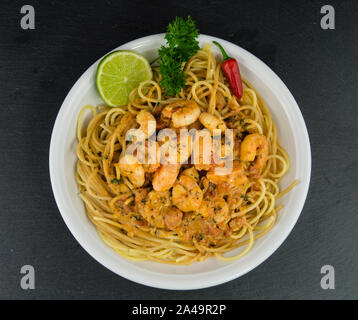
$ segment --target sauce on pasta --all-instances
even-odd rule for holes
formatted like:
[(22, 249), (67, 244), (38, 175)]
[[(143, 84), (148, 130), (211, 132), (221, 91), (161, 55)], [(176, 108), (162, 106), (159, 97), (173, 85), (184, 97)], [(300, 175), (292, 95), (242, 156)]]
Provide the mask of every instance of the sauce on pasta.
[[(137, 261), (151, 260), (164, 263), (186, 265), (204, 260), (213, 256), (221, 260), (229, 261), (240, 258), (252, 248), (255, 240), (269, 231), (274, 225), (281, 206), (277, 206), (276, 200), (295, 185), (295, 180), (288, 189), (281, 191), (278, 182), (289, 169), (289, 157), (279, 143), (276, 129), (269, 112), (263, 101), (253, 87), (243, 79), (243, 97), (239, 99), (233, 95), (220, 67), (220, 63), (211, 52), (210, 46), (206, 45), (185, 63), (186, 86), (177, 97), (166, 97), (160, 86), (160, 76), (157, 69), (153, 68), (154, 80), (146, 81), (130, 93), (130, 103), (124, 108), (117, 108), (85, 106), (79, 114), (77, 130), (78, 139), (76, 177), (87, 214), (105, 243), (122, 256)], [(136, 157), (138, 151), (131, 155), (126, 152), (137, 142), (127, 140), (129, 130), (139, 128), (144, 133), (143, 143), (144, 157), (148, 156), (150, 147), (152, 160), (159, 160), (163, 153), (162, 148), (167, 140), (152, 142), (149, 137), (164, 129), (171, 129), (178, 133), (181, 129), (194, 130), (206, 130), (210, 132), (208, 141), (186, 134), (176, 140), (177, 152), (172, 163), (163, 164), (158, 161), (140, 162)], [(223, 160), (215, 161), (209, 150), (209, 162), (204, 160), (204, 149), (216, 143), (220, 151), (230, 144), (231, 169), (217, 174), (216, 169), (223, 169)], [(220, 137), (218, 143), (214, 135), (216, 129), (231, 129), (231, 142), (225, 144)], [(83, 118), (87, 110), (91, 110), (93, 115), (88, 125), (83, 128)], [(231, 251), (238, 247), (242, 248), (233, 255)], [(194, 162), (194, 147), (196, 147), (196, 157)]]

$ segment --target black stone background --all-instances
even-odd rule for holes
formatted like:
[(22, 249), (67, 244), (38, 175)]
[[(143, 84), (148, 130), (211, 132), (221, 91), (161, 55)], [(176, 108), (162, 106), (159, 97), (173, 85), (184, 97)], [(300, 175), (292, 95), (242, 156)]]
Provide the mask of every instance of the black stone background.
[[(20, 1), (1, 1), (0, 8), (0, 298), (6, 299), (232, 299), (358, 299), (357, 207), (358, 155), (358, 94), (357, 90), (358, 70), (358, 1), (238, 1), (185, 1), (119, 1), (43, 1), (31, 0), (27, 3)], [(260, 58), (273, 69), (286, 84), (298, 102), (308, 128), (312, 150), (312, 179), (306, 204), (297, 225), (282, 246), (263, 264), (239, 279), (208, 289), (188, 291), (159, 290), (134, 283), (118, 276), (101, 266), (80, 247), (63, 222), (54, 200), (49, 179), (48, 154), (51, 133), (57, 113), (67, 93), (78, 78), (94, 61), (120, 44), (143, 36), (164, 32), (168, 23), (177, 15), (185, 16), (191, 14), (202, 33), (223, 38), (241, 46)], [(20, 26), (20, 7), (26, 3), (34, 6), (36, 13), (36, 30), (22, 30)], [(24, 291), (20, 286), (20, 267), (26, 264), (34, 265), (36, 272), (36, 289)], [(336, 15), (336, 30), (325, 30), (320, 29), (321, 7), (326, 4), (334, 5)], [(335, 266), (336, 290), (322, 290), (320, 286), (321, 267), (327, 264)]]

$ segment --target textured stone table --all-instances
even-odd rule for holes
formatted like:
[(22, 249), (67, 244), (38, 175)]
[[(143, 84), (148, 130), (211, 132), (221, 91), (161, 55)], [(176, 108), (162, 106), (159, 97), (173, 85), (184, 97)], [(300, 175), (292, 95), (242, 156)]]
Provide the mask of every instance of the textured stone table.
[[(113, 299), (309, 299), (358, 298), (358, 251), (357, 247), (358, 213), (358, 24), (358, 3), (354, 1), (329, 1), (336, 13), (336, 30), (322, 30), (320, 25), (322, 1), (301, 1), (296, 6), (287, 1), (159, 1), (151, 1), (146, 7), (143, 1), (74, 1), (65, 5), (62, 1), (29, 1), (35, 9), (36, 24), (34, 30), (22, 30), (20, 26), (22, 1), (10, 1), (0, 4), (0, 241), (0, 299), (85, 299), (90, 298)], [(185, 16), (189, 14), (194, 18), (202, 33), (217, 36), (233, 42), (248, 50), (268, 64), (283, 80), (296, 98), (308, 127), (312, 150), (312, 178), (308, 197), (299, 221), (283, 245), (264, 263), (243, 277), (217, 287), (187, 292), (161, 290), (143, 286), (119, 277), (100, 265), (81, 248), (64, 224), (54, 200), (49, 180), (48, 155), (51, 131), (58, 111), (65, 96), (79, 76), (97, 59), (120, 44), (146, 35), (164, 32), (167, 25), (176, 15)], [(27, 264), (33, 265), (36, 272), (36, 289), (24, 291), (20, 286), (20, 268)], [(335, 269), (335, 290), (323, 290), (320, 285), (322, 265), (332, 265)]]

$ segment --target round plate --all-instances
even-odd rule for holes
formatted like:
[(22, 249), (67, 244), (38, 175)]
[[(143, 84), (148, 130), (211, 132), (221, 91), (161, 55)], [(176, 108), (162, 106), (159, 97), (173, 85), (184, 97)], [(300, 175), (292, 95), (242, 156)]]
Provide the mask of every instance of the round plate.
[[(280, 142), (290, 156), (291, 167), (280, 183), (282, 188), (286, 187), (295, 179), (300, 180), (293, 190), (277, 201), (284, 206), (279, 212), (277, 222), (270, 232), (256, 241), (247, 255), (236, 261), (226, 262), (211, 258), (201, 263), (195, 263), (189, 266), (174, 266), (149, 261), (135, 262), (124, 259), (101, 241), (95, 228), (86, 216), (84, 205), (78, 194), (78, 190), (75, 179), (76, 149), (76, 123), (80, 109), (87, 104), (97, 105), (103, 103), (95, 87), (95, 78), (96, 68), (100, 59), (90, 67), (73, 86), (63, 103), (59, 112), (53, 129), (50, 146), (50, 174), (53, 191), (58, 207), (65, 222), (73, 235), (84, 249), (94, 258), (107, 268), (119, 275), (138, 283), (159, 288), (184, 290), (203, 288), (220, 284), (241, 276), (256, 267), (268, 258), (284, 241), (294, 226), (301, 212), (308, 192), (311, 169), (311, 156), (309, 139), (304, 120), (297, 104), (292, 95), (285, 85), (273, 71), (260, 60), (245, 50), (225, 40), (201, 34), (199, 38), (200, 45), (216, 40), (225, 48), (228, 54), (238, 60), (241, 73), (257, 90), (267, 105), (277, 127)], [(115, 49), (133, 50), (142, 54), (151, 62), (157, 57), (157, 50), (164, 42), (164, 34), (158, 34), (134, 40)], [(218, 49), (213, 46), (214, 53), (219, 54)]]

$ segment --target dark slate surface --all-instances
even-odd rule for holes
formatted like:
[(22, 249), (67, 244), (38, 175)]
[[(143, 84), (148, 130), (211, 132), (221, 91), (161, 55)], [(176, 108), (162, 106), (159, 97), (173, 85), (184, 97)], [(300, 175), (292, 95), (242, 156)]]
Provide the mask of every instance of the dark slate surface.
[[(0, 268), (0, 299), (91, 299), (309, 299), (358, 298), (357, 208), (358, 152), (358, 94), (357, 90), (358, 74), (358, 1), (328, 1), (336, 10), (336, 30), (323, 31), (320, 27), (320, 8), (327, 1), (297, 1), (296, 5), (289, 1), (201, 1), (72, 1), (29, 1), (36, 9), (36, 29), (25, 31), (20, 28), (20, 9), (24, 1), (2, 1), (0, 5)], [(48, 153), (51, 131), (58, 111), (65, 96), (79, 76), (98, 58), (122, 43), (147, 35), (163, 32), (170, 21), (177, 15), (185, 16), (189, 14), (195, 19), (202, 33), (217, 36), (233, 42), (252, 52), (270, 66), (288, 86), (299, 104), (307, 125), (311, 141), (313, 166), (310, 190), (303, 212), (295, 228), (283, 245), (264, 263), (243, 277), (217, 287), (184, 292), (154, 289), (131, 282), (112, 273), (95, 261), (80, 247), (63, 222), (52, 195), (48, 169)], [(20, 286), (20, 267), (27, 264), (34, 265), (36, 272), (36, 289), (24, 291)], [(320, 286), (320, 268), (327, 264), (334, 266), (336, 273), (336, 290), (322, 290)]]

